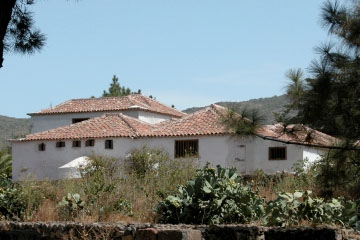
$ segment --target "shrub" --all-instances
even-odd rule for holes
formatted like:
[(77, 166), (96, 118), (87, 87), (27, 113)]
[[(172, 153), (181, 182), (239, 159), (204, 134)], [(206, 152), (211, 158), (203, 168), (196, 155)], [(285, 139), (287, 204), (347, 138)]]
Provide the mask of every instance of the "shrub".
[(347, 228), (352, 228), (358, 230), (356, 231), (360, 231), (360, 201), (354, 201), (348, 200), (344, 205), (344, 207), (341, 221), (342, 221), (344, 226)]
[(85, 203), (81, 198), (79, 194), (77, 193), (74, 194), (68, 193), (66, 197), (65, 195), (59, 204), (59, 214), (65, 216), (66, 220), (71, 220), (78, 216), (79, 213), (84, 209)]
[(117, 180), (120, 176), (119, 164), (119, 160), (115, 158), (111, 158), (103, 156), (92, 156), (86, 165), (80, 168), (80, 173), (82, 177), (82, 182), (81, 180), (83, 190), (89, 204), (96, 204), (96, 201), (104, 194), (110, 194), (114, 191)]
[[(121, 185), (118, 185), (119, 189), (122, 193), (121, 198), (129, 200), (132, 204), (133, 216), (139, 221), (155, 221), (156, 215), (154, 208), (158, 201), (163, 199), (167, 196), (173, 194), (177, 191), (179, 185), (185, 184), (190, 179), (194, 177), (197, 167), (197, 160), (193, 159), (172, 159), (167, 152), (162, 149), (156, 148), (151, 148), (145, 146), (139, 149), (134, 149), (126, 160), (126, 165), (125, 174)], [(133, 162), (143, 162), (148, 163), (153, 163), (148, 165), (148, 167), (144, 168), (141, 165), (133, 164)], [(139, 165), (140, 169), (135, 167)], [(145, 171), (140, 170), (145, 169)]]
[(6, 151), (0, 151), (0, 174), (4, 174), (9, 177), (11, 177), (12, 173), (12, 155)]
[(250, 185), (244, 186), (241, 178), (236, 172), (236, 168), (223, 168), (217, 165), (217, 169), (211, 168), (207, 165), (202, 169), (197, 171), (195, 179), (189, 182), (184, 186), (180, 186), (178, 194), (169, 196), (157, 205), (157, 211), (160, 216), (160, 221), (166, 223), (208, 224), (235, 223), (246, 223), (257, 220), (264, 214), (263, 199), (257, 193), (253, 191)]
[(330, 197), (342, 195), (351, 198), (356, 199), (360, 199), (360, 151), (356, 150), (348, 150), (346, 148), (342, 149), (331, 149), (322, 159), (318, 164), (317, 168), (317, 172), (316, 181), (320, 188), (322, 196), (326, 197)]
[(311, 191), (302, 192), (298, 191), (293, 194), (289, 193), (280, 193), (277, 199), (268, 203), (266, 209), (265, 225), (270, 226), (282, 226), (282, 227), (294, 225), (298, 225), (305, 221), (315, 224), (338, 224), (349, 227), (359, 227), (360, 224), (358, 216), (359, 212), (356, 205), (350, 201), (346, 202), (341, 198), (334, 198), (326, 201), (322, 198), (311, 198)]
[(27, 202), (25, 200), (24, 194), (20, 185), (11, 182), (11, 180), (3, 173), (0, 177), (0, 213), (3, 220), (24, 220), (27, 206)]
[(162, 167), (170, 160), (169, 154), (163, 150), (159, 148), (151, 148), (144, 146), (139, 149), (135, 149), (131, 151), (126, 160), (128, 170), (135, 173), (140, 177), (144, 177), (148, 173), (152, 172), (156, 172)]

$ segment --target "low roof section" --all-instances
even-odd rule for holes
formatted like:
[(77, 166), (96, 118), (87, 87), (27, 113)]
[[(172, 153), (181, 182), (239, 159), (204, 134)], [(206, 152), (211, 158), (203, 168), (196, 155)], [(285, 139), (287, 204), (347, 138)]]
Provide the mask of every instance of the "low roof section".
[[(94, 118), (67, 126), (28, 135), (24, 138), (11, 141), (58, 140), (119, 137), (137, 138), (152, 137), (181, 137), (192, 136), (215, 135), (234, 135), (234, 131), (223, 124), (228, 109), (215, 104), (204, 109), (178, 119), (166, 121), (156, 124), (150, 124), (123, 114), (106, 114), (101, 117)], [(318, 147), (332, 147), (338, 144), (339, 140), (324, 133), (314, 130), (303, 125), (292, 125), (285, 127), (281, 124), (269, 125), (260, 126), (256, 131), (255, 136), (269, 140), (278, 141), (290, 144), (296, 144), (313, 146)]]
[(105, 97), (99, 98), (77, 99), (73, 99), (60, 104), (50, 108), (44, 109), (39, 112), (29, 113), (30, 116), (37, 115), (63, 114), (72, 113), (97, 112), (121, 111), (130, 110), (136, 110), (145, 111), (162, 114), (170, 116), (174, 118), (181, 118), (187, 114), (159, 102), (151, 98), (144, 96), (140, 94), (133, 94), (128, 96), (118, 97)]
[(105, 114), (101, 117), (97, 117), (84, 121), (66, 126), (53, 129), (28, 135), (24, 138), (13, 140), (11, 141), (26, 141), (49, 140), (73, 140), (82, 139), (99, 138), (122, 137), (135, 138), (147, 132), (151, 132), (154, 126), (151, 124), (142, 121), (135, 118), (130, 117), (120, 113), (115, 114)]

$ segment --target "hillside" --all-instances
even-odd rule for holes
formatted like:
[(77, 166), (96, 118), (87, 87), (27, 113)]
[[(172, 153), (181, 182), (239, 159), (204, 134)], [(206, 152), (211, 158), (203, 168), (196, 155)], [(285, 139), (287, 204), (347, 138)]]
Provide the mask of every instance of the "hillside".
[(0, 149), (6, 148), (6, 147), (10, 146), (10, 143), (6, 140), (9, 139), (24, 136), (24, 135), (29, 133), (30, 131), (30, 119), (14, 118), (4, 116), (0, 116)]
[[(270, 124), (274, 123), (274, 119), (273, 112), (280, 112), (284, 109), (284, 105), (288, 104), (289, 102), (285, 94), (280, 96), (275, 96), (266, 98), (252, 99), (247, 101), (237, 102), (217, 102), (216, 104), (226, 107), (229, 107), (234, 109), (237, 110), (245, 108), (250, 109), (257, 109), (261, 115), (265, 118), (264, 124)], [(189, 108), (183, 111), (183, 112), (190, 113), (197, 111), (205, 107), (192, 107), (194, 108)]]

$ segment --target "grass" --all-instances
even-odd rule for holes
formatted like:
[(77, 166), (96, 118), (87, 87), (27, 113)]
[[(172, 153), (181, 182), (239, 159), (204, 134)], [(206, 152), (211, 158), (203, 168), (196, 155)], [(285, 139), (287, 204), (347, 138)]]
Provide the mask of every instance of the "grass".
[[(118, 159), (99, 156), (93, 156), (90, 164), (81, 169), (82, 178), (52, 181), (38, 181), (28, 180), (20, 183), (26, 203), (26, 213), (24, 219), (28, 221), (66, 221), (91, 222), (145, 222), (156, 223), (158, 219), (156, 214), (155, 207), (159, 201), (177, 192), (179, 185), (184, 185), (188, 180), (193, 179), (199, 166), (196, 159), (171, 159), (168, 154), (160, 149), (150, 149), (145, 147), (133, 152), (130, 157), (124, 160), (120, 167)], [(321, 195), (315, 180), (316, 176), (316, 169), (303, 170), (303, 165), (299, 164), (293, 167), (296, 174), (280, 173), (273, 175), (267, 175), (261, 170), (257, 170), (250, 176), (243, 177), (266, 201), (276, 200), (279, 192), (290, 192), (311, 190), (314, 197)], [(81, 206), (73, 199), (65, 199), (68, 194), (78, 194), (85, 205)]]
[[(198, 166), (196, 160), (182, 159), (171, 160), (167, 153), (158, 149), (149, 149), (145, 148), (138, 150), (136, 159), (128, 159), (124, 167), (120, 167), (117, 159), (94, 156), (90, 165), (81, 170), (82, 178), (78, 179), (51, 181), (24, 181), (20, 183), (23, 190), (27, 202), (26, 221), (65, 221), (67, 220), (85, 222), (114, 222), (118, 221), (133, 222), (156, 222), (156, 215), (154, 209), (155, 205), (164, 197), (177, 191), (178, 186), (185, 183), (190, 179), (194, 177)], [(84, 208), (80, 210), (72, 210), (70, 204), (66, 209), (59, 204), (68, 193), (72, 194), (77, 193), (81, 196), (81, 200), (85, 202)], [(142, 166), (142, 169), (147, 164), (137, 165), (133, 162), (139, 159), (146, 162), (150, 162), (150, 164), (140, 171), (134, 171), (133, 166)], [(150, 161), (151, 157), (157, 159), (156, 161)]]

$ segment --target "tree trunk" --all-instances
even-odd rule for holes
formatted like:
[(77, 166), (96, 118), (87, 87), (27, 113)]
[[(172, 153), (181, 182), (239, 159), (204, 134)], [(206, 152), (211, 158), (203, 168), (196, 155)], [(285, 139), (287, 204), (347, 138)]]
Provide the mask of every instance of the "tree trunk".
[(0, 69), (3, 65), (3, 63), (4, 57), (3, 59), (4, 49), (4, 40), (9, 22), (10, 22), (13, 8), (15, 6), (16, 0), (0, 0)]

